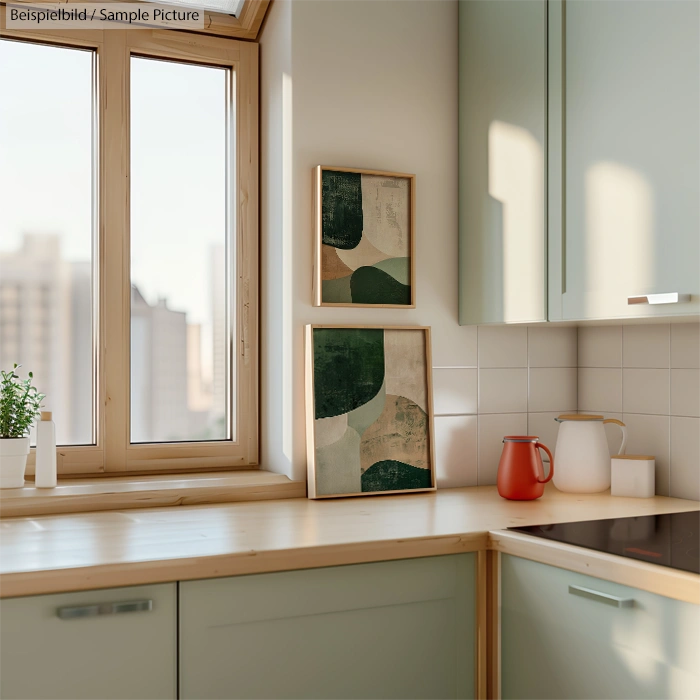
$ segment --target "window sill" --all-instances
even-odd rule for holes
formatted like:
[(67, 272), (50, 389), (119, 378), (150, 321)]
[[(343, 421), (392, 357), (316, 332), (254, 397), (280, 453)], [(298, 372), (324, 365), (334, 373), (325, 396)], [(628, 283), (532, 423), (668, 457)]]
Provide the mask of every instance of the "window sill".
[(19, 517), (81, 512), (194, 505), (306, 497), (306, 482), (293, 481), (282, 475), (262, 470), (245, 471), (205, 473), (185, 475), (148, 475), (144, 476), (88, 478), (59, 481), (58, 486), (52, 489), (37, 489), (32, 486), (26, 486), (21, 489), (8, 489), (0, 491), (0, 518)]

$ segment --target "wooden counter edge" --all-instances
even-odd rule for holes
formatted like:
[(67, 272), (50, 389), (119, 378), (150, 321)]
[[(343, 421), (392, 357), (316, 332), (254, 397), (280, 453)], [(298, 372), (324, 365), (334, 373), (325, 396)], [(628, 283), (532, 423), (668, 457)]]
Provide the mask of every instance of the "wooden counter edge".
[(488, 545), (488, 532), (459, 535), (415, 538), (311, 547), (182, 558), (32, 571), (0, 574), (0, 598), (82, 591), (94, 589), (153, 584), (305, 569), (484, 551)]
[(498, 552), (516, 556), (636, 588), (670, 598), (695, 604), (700, 604), (700, 575), (646, 562), (530, 536), (525, 534), (502, 530), (489, 532), (489, 548)]

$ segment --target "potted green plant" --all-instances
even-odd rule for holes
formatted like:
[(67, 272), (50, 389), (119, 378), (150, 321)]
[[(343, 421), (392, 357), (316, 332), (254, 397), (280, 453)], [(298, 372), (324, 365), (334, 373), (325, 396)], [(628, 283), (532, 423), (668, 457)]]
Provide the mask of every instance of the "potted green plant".
[(20, 365), (15, 364), (12, 371), (1, 371), (0, 390), (0, 488), (23, 488), (27, 459), (30, 449), (29, 430), (37, 417), (44, 396), (32, 385), (33, 375), (30, 371), (27, 379), (22, 380), (16, 372)]

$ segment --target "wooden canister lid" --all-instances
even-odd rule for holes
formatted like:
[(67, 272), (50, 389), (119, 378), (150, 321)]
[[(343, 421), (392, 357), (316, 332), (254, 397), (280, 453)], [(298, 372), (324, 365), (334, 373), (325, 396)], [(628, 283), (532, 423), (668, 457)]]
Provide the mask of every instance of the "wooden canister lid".
[(52, 412), (50, 411), (41, 411), (40, 414), (40, 420), (43, 421), (51, 421), (52, 419)]
[(563, 414), (558, 416), (555, 420), (560, 421), (602, 421), (605, 417), (602, 415), (572, 414)]
[(626, 455), (613, 455), (611, 459), (634, 460), (644, 461), (651, 460), (655, 460), (655, 456), (649, 455), (630, 455), (624, 454)]

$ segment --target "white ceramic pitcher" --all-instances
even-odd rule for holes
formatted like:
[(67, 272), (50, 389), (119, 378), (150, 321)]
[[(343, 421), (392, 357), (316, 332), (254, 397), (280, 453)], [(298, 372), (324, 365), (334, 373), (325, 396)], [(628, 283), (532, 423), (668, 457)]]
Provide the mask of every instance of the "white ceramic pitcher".
[(557, 467), (553, 480), (556, 488), (563, 492), (582, 493), (596, 493), (609, 489), (611, 484), (611, 458), (604, 428), (605, 424), (612, 423), (620, 426), (622, 433), (622, 441), (618, 454), (625, 454), (627, 433), (625, 424), (616, 419), (606, 419), (601, 415), (563, 414), (554, 419), (560, 423), (555, 452)]

